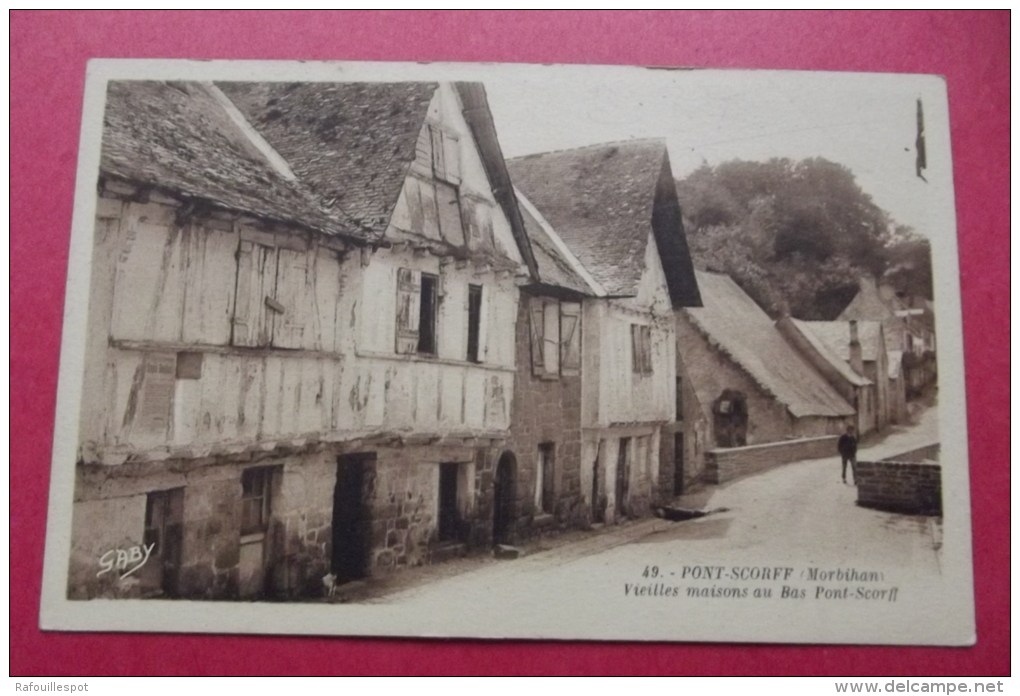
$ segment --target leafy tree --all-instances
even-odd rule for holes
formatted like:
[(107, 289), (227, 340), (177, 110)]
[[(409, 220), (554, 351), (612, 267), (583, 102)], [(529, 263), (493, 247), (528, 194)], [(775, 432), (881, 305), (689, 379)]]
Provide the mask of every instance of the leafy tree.
[[(776, 158), (766, 162), (730, 161), (715, 167), (703, 166), (677, 183), (689, 243), (697, 267), (727, 273), (773, 317), (786, 312), (805, 319), (833, 319), (853, 299), (861, 274), (881, 277), (889, 271), (891, 279), (910, 283), (910, 287), (901, 289), (930, 297), (930, 263), (925, 263), (926, 242), (906, 227), (896, 226), (889, 216), (860, 188), (848, 167), (819, 158), (796, 161)], [(917, 293), (924, 285), (924, 271), (928, 273), (928, 291)]]

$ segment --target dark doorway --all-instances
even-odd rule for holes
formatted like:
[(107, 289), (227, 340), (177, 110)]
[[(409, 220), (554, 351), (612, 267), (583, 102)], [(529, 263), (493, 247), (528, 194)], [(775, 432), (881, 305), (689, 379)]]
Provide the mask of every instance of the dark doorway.
[(440, 542), (456, 541), (458, 537), (459, 518), (457, 501), (459, 469), (460, 465), (456, 463), (440, 463), (439, 497), (439, 511), (438, 530)]
[(684, 437), (683, 433), (674, 433), (674, 473), (673, 492), (675, 496), (682, 495), (684, 488)]
[(748, 411), (746, 397), (743, 393), (735, 390), (726, 389), (714, 403), (712, 408), (716, 445), (720, 447), (738, 447), (747, 445)]
[(150, 561), (139, 572), (143, 595), (160, 594), (166, 597), (175, 597), (179, 595), (179, 573), (182, 559), (184, 488), (163, 490), (147, 493), (143, 543), (152, 549)]
[(371, 531), (367, 484), (369, 470), (374, 467), (375, 455), (371, 453), (341, 455), (338, 459), (337, 479), (334, 492), (332, 572), (337, 575), (337, 582), (344, 582), (367, 576), (371, 541)]
[(626, 501), (628, 493), (630, 473), (629, 468), (629, 449), (631, 438), (627, 437), (621, 437), (619, 441), (618, 455), (615, 486), (617, 515), (626, 516)]
[(513, 529), (515, 520), (514, 509), (514, 500), (516, 492), (516, 457), (508, 451), (502, 454), (497, 464), (494, 486), (493, 531), (493, 543), (498, 544), (508, 544), (513, 542)]

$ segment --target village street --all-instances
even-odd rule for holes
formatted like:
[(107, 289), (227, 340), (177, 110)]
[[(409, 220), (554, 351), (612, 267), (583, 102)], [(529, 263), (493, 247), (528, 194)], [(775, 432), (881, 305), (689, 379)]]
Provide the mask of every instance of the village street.
[[(677, 523), (655, 518), (633, 522), (592, 533), (571, 534), (568, 538), (544, 540), (538, 550), (515, 560), (465, 559), (398, 575), (356, 601), (407, 604), (419, 612), (448, 612), (468, 597), (534, 610), (558, 596), (569, 596), (574, 603), (605, 601), (604, 591), (628, 581), (638, 583), (665, 580), (683, 588), (692, 578), (681, 578), (685, 568), (701, 565), (736, 567), (770, 567), (781, 566), (871, 569), (929, 576), (939, 575), (941, 528), (930, 518), (898, 515), (861, 508), (855, 505), (856, 488), (841, 482), (838, 456), (788, 464), (726, 485), (710, 487), (680, 500), (682, 507), (718, 510), (702, 518)], [(911, 427), (893, 427), (889, 434), (874, 444), (864, 443), (858, 458), (879, 459), (937, 440), (937, 408), (929, 408)], [(643, 576), (647, 567), (658, 568), (658, 579)]]

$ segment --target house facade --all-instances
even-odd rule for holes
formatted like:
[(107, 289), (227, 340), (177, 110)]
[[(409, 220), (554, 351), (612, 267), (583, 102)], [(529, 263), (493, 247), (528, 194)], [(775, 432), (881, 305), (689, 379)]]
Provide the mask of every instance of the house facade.
[(728, 276), (716, 273), (696, 272), (703, 306), (683, 309), (676, 314), (677, 343), (707, 423), (707, 449), (728, 448), (837, 434), (856, 421), (856, 411), (782, 335), (768, 315)]
[(493, 480), (509, 434), (516, 365), (517, 287), (535, 267), (480, 85), (408, 83), (376, 84), (112, 83), (108, 94), (97, 213), (72, 544), (68, 596), (180, 596), (194, 598), (249, 598), (317, 593), (326, 573), (344, 580), (434, 560), (492, 542)]
[(889, 365), (882, 326), (880, 322), (849, 321), (843, 322), (803, 321), (784, 316), (777, 323), (777, 327), (784, 336), (857, 411), (856, 426), (858, 433), (862, 435), (885, 429), (890, 421), (890, 392)]
[[(525, 206), (585, 282), (591, 295), (581, 302), (581, 442), (579, 467), (582, 504), (593, 523), (613, 522), (648, 514), (653, 505), (672, 495), (673, 478), (672, 430), (676, 421), (676, 349), (673, 305), (698, 302), (696, 281), (679, 218), (679, 209), (664, 142), (633, 141), (528, 156), (508, 161), (509, 170)], [(532, 327), (539, 325), (532, 314)]]
[(890, 284), (877, 282), (873, 277), (861, 277), (859, 281), (859, 292), (838, 318), (842, 320), (875, 321), (882, 323), (888, 356), (900, 355), (902, 362), (900, 370), (907, 398), (916, 398), (936, 381), (937, 374), (935, 329), (933, 303), (925, 298), (907, 295), (897, 292)]

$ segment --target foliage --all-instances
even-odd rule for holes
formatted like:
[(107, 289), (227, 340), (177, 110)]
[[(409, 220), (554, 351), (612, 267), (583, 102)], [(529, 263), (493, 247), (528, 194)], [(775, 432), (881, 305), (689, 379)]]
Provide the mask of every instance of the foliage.
[(820, 158), (797, 161), (776, 158), (765, 162), (730, 161), (715, 167), (704, 166), (677, 183), (689, 243), (697, 267), (727, 273), (773, 317), (786, 312), (804, 319), (833, 319), (854, 298), (860, 275), (886, 276), (905, 291), (930, 297), (930, 251), (926, 241), (905, 227), (899, 226), (861, 190), (849, 168)]

